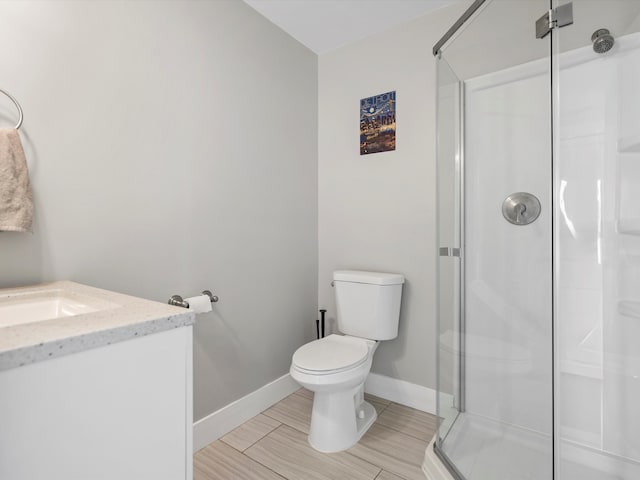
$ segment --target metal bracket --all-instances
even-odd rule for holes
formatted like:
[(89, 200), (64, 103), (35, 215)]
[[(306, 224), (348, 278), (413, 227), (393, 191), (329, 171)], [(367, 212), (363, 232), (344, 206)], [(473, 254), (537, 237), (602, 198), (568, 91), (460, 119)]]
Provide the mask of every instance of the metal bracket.
[(209, 290), (205, 290), (201, 292), (203, 293), (201, 294), (206, 295), (210, 298), (211, 303), (215, 303), (219, 301), (219, 297), (215, 295)]
[(556, 27), (560, 28), (569, 25), (573, 24), (573, 3), (569, 3), (559, 6), (555, 9), (551, 9), (536, 21), (536, 38), (540, 39), (545, 37)]
[(187, 301), (183, 300), (182, 296), (178, 295), (174, 295), (168, 300), (168, 304), (171, 305), (180, 307), (185, 308), (189, 308), (189, 304)]
[[(178, 306), (184, 308), (189, 308), (189, 304), (188, 301), (184, 300), (182, 296), (178, 295), (173, 295), (168, 301), (168, 305)], [(209, 290), (204, 290), (201, 294), (208, 296), (211, 302), (211, 303), (215, 303), (219, 301), (219, 297), (215, 295)]]
[(439, 250), (439, 256), (444, 257), (460, 257), (460, 248), (448, 247), (440, 247)]

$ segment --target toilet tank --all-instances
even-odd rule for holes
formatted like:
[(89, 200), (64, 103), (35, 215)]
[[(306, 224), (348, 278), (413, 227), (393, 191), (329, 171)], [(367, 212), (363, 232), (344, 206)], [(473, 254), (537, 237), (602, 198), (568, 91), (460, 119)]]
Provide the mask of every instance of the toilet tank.
[(362, 271), (343, 270), (334, 272), (333, 276), (336, 299), (337, 313), (337, 326), (339, 331), (347, 335), (376, 340), (389, 340), (397, 337), (399, 320), (402, 289), (404, 277), (398, 274)]

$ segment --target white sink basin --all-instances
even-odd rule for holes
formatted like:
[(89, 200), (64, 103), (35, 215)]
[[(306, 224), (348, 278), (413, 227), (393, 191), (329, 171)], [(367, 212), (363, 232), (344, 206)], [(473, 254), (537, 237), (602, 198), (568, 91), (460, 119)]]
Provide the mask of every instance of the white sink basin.
[(118, 305), (99, 299), (75, 293), (71, 294), (61, 289), (44, 291), (29, 292), (8, 296), (0, 296), (0, 327), (4, 327), (84, 314), (117, 307)]

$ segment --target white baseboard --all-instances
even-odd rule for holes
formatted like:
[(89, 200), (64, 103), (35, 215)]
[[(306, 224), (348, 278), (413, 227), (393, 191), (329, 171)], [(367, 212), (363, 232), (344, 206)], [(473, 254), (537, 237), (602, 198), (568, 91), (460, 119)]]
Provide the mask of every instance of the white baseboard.
[(370, 373), (365, 383), (365, 392), (379, 397), (435, 415), (436, 413), (436, 392), (432, 389), (405, 381), (374, 373)]
[(286, 374), (270, 383), (199, 420), (193, 424), (193, 444), (194, 452), (199, 450), (236, 428), (245, 422), (299, 389), (300, 385), (292, 379), (290, 375)]

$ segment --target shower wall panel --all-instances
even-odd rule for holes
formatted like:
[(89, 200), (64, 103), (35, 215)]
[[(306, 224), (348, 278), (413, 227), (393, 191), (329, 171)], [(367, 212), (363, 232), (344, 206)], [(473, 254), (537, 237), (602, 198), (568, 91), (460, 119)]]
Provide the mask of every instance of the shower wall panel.
[(556, 375), (558, 380), (557, 407), (558, 437), (600, 449), (602, 444), (602, 320), (604, 307), (603, 226), (612, 216), (611, 202), (602, 200), (611, 197), (611, 172), (615, 170), (605, 163), (607, 128), (611, 129), (611, 119), (607, 113), (607, 91), (611, 81), (611, 72), (595, 55), (588, 47), (576, 52), (565, 53), (560, 59), (559, 84), (567, 86), (558, 102), (556, 178), (557, 198), (556, 217), (556, 300), (557, 360)]
[[(508, 424), (548, 434), (552, 428), (551, 354), (552, 318), (550, 185), (551, 181), (549, 122), (550, 114), (549, 79), (540, 63), (534, 63), (534, 68), (519, 66), (465, 82), (465, 190), (466, 360), (466, 406), (468, 412)], [(516, 192), (529, 192), (539, 199), (543, 210), (537, 220), (529, 225), (513, 225), (502, 216), (502, 205), (505, 198)]]
[[(640, 243), (640, 194), (640, 137), (637, 133), (640, 117), (637, 108), (640, 97), (637, 87), (640, 83), (640, 34), (619, 37), (611, 55), (597, 56), (589, 46), (559, 55), (559, 92), (557, 104), (556, 215), (557, 283), (555, 296), (557, 319), (557, 393), (560, 478), (572, 478), (574, 464), (587, 464), (602, 475), (620, 475), (624, 479), (637, 477), (630, 473), (627, 460), (640, 460), (640, 415), (634, 405), (640, 404), (640, 365), (637, 345), (640, 338)], [(576, 445), (591, 447), (597, 450), (576, 449)]]
[[(603, 450), (640, 463), (640, 353), (640, 88), (640, 33), (618, 38), (618, 53), (607, 62), (601, 62), (610, 71), (611, 83), (604, 87), (607, 92), (607, 118), (613, 126), (606, 129), (606, 162), (609, 181), (606, 177), (603, 182), (612, 184), (608, 189), (611, 214), (604, 226), (604, 259), (606, 271), (606, 281), (610, 288), (605, 290), (605, 308), (603, 312)], [(636, 472), (640, 474), (640, 464), (636, 464)]]

